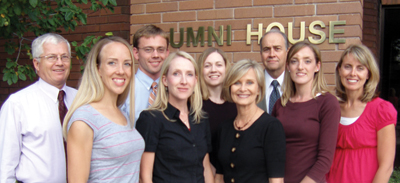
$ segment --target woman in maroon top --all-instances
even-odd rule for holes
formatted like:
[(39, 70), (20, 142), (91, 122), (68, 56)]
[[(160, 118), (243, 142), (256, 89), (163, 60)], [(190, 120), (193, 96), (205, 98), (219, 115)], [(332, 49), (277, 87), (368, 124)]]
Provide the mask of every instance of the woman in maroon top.
[(339, 104), (335, 96), (329, 93), (328, 89), (321, 70), (321, 58), (319, 50), (313, 45), (308, 42), (300, 42), (293, 45), (288, 52), (282, 97), (276, 103), (273, 109), (272, 115), (279, 119), (284, 127), (286, 138), (286, 146), (285, 183), (314, 183), (325, 182), (325, 174), (329, 171), (334, 155), (338, 126), (340, 118), (340, 111)]

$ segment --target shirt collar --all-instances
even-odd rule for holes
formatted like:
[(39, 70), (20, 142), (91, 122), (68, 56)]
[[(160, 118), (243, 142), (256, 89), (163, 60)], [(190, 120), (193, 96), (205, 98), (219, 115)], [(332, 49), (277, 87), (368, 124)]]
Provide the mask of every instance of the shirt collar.
[[(264, 70), (265, 74), (265, 80), (267, 89), (271, 84), (273, 80), (276, 80), (270, 76), (266, 70)], [(284, 78), (285, 71), (283, 71), (281, 75), (276, 79), (278, 82), (280, 87), (281, 86), (282, 86)]]
[[(51, 85), (40, 78), (39, 79), (38, 84), (40, 89), (52, 100), (56, 103), (58, 102), (58, 96), (60, 89), (52, 85)], [(65, 83), (61, 89), (62, 91), (63, 89), (66, 93), (66, 85)]]
[[(164, 111), (164, 113), (170, 120), (175, 119), (180, 120), (179, 115), (180, 115), (180, 111), (176, 108), (173, 106), (168, 102), (167, 110), (166, 108)], [(189, 121), (193, 121), (193, 116), (191, 115), (189, 115)], [(190, 110), (190, 105), (188, 101), (188, 107)]]
[[(148, 90), (150, 90), (152, 84), (155, 81), (147, 75), (139, 69), (137, 71), (137, 72), (135, 76), (145, 87)], [(157, 80), (156, 78), (155, 82), (159, 83), (159, 77)]]

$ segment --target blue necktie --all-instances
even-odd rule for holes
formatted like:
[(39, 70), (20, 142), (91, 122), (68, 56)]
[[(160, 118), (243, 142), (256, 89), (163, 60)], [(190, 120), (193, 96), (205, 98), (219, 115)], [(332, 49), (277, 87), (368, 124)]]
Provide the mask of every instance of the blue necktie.
[(273, 80), (271, 84), (272, 84), (273, 88), (273, 90), (270, 96), (269, 103), (269, 109), (268, 113), (271, 114), (272, 112), (273, 107), (276, 101), (280, 98), (280, 94), (278, 88), (276, 87), (280, 84), (276, 81), (278, 80)]

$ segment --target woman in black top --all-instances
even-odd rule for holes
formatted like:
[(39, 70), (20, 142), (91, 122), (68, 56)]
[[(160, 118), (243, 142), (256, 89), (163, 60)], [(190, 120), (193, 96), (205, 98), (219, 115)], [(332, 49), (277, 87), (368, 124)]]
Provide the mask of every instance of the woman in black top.
[(179, 51), (169, 55), (164, 62), (161, 71), (161, 77), (156, 98), (152, 106), (147, 110), (143, 111), (137, 121), (136, 127), (143, 137), (146, 145), (141, 162), (140, 180), (144, 183), (149, 182), (192, 183), (213, 182), (213, 177), (208, 154), (211, 150), (211, 138), (209, 127), (208, 120), (204, 118), (201, 109), (202, 105), (202, 101), (199, 87), (197, 83), (198, 74), (198, 70), (194, 60), (187, 52)]
[(217, 143), (218, 149), (218, 156), (217, 173), (215, 178), (216, 182), (264, 182), (283, 183), (285, 156), (285, 137), (282, 125), (276, 118), (272, 117), (266, 113), (256, 105), (264, 97), (265, 86), (263, 69), (256, 61), (246, 60), (240, 60), (228, 71), (224, 83), (223, 94), (227, 101), (233, 101), (236, 105), (238, 114), (234, 120), (225, 122), (222, 126), (218, 134), (219, 139)]
[[(230, 68), (230, 64), (225, 53), (221, 49), (212, 47), (205, 50), (199, 57), (197, 63), (200, 71), (199, 78), (203, 100), (203, 105), (202, 109), (207, 113), (206, 116), (208, 118), (210, 125), (212, 148), (212, 152), (210, 152), (210, 159), (211, 163), (215, 166), (217, 159), (216, 149), (217, 133), (219, 127), (221, 123), (229, 119), (236, 117), (237, 113), (236, 106), (234, 103), (225, 101), (221, 94), (222, 90), (223, 81), (226, 73)], [(215, 168), (213, 168), (213, 172), (215, 173)]]

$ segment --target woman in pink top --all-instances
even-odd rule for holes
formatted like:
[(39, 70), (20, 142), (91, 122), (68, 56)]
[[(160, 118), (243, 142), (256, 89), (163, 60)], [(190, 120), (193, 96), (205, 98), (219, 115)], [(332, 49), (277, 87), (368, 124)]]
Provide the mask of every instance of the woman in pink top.
[(395, 128), (397, 113), (392, 104), (376, 96), (376, 90), (379, 80), (379, 70), (373, 55), (368, 48), (362, 45), (350, 45), (343, 53), (336, 69), (336, 92), (340, 102), (341, 114), (341, 119), (339, 127), (337, 143), (334, 160), (330, 171), (327, 175), (327, 181), (331, 183), (379, 183), (388, 182), (393, 169), (393, 164), (396, 145)]

